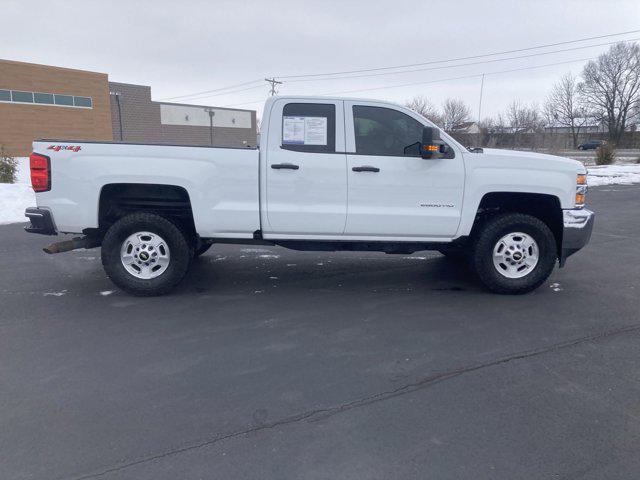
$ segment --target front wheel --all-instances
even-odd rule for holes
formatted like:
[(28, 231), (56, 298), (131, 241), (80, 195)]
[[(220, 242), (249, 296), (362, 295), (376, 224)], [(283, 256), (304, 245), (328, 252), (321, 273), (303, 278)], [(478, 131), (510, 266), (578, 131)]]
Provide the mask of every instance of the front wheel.
[(111, 280), (124, 291), (137, 296), (155, 296), (167, 293), (181, 281), (187, 272), (192, 256), (190, 244), (182, 231), (172, 222), (158, 215), (147, 213), (134, 213), (117, 220), (108, 230), (103, 240), (101, 256), (104, 269)]
[(496, 216), (489, 220), (480, 231), (474, 244), (472, 265), (483, 284), (492, 292), (507, 294), (520, 294), (529, 292), (540, 286), (550, 275), (557, 259), (557, 248), (554, 235), (546, 224), (537, 218), (529, 215), (513, 213)]

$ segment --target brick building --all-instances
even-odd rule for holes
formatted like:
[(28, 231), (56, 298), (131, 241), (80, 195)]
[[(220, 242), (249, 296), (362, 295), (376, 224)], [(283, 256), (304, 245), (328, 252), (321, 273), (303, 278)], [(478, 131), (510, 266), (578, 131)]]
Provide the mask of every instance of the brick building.
[(215, 146), (242, 147), (255, 147), (257, 143), (256, 132), (256, 111), (151, 101), (151, 87), (123, 83), (109, 82), (112, 117), (111, 121), (115, 141), (139, 143)]
[(108, 82), (108, 74), (4, 60), (0, 60), (0, 144), (9, 155), (26, 156), (31, 152), (32, 141), (43, 138), (159, 144), (240, 147), (257, 145), (256, 111), (168, 103), (151, 101), (151, 87), (120, 83)]
[(30, 153), (32, 140), (42, 138), (63, 138), (108, 141), (113, 140), (107, 74), (4, 60), (0, 60), (0, 144), (10, 155), (25, 156)]

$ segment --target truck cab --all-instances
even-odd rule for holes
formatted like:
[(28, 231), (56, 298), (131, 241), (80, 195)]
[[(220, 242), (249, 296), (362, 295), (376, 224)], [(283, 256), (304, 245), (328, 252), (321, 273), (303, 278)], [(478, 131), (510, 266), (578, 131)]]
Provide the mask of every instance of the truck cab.
[[(403, 107), (372, 101), (295, 98), (277, 98), (267, 101), (261, 144), (263, 174), (261, 179), (263, 196), (262, 229), (265, 238), (283, 238), (336, 240), (439, 241), (454, 238), (461, 220), (465, 177), (463, 148), (448, 136), (443, 135), (445, 154), (425, 161), (418, 146), (422, 141), (424, 128), (435, 128), (419, 115)], [(305, 138), (310, 121), (320, 126), (317, 137)], [(291, 128), (296, 130), (292, 137)]]
[[(260, 149), (235, 149), (47, 141), (35, 142), (32, 167), (39, 206), (26, 212), (32, 223), (28, 230), (43, 233), (74, 232), (85, 236), (61, 249), (101, 245), (104, 268), (115, 283), (131, 293), (145, 295), (165, 293), (185, 275), (191, 258), (220, 242), (272, 244), (302, 250), (373, 250), (391, 253), (409, 253), (420, 250), (437, 250), (452, 258), (467, 260), (489, 290), (501, 293), (523, 293), (539, 286), (550, 274), (557, 260), (562, 267), (567, 257), (587, 243), (593, 224), (593, 213), (585, 209), (586, 170), (580, 162), (552, 155), (487, 149), (468, 150), (422, 116), (402, 106), (373, 100), (290, 96), (269, 98), (264, 107)], [(160, 267), (153, 261), (161, 246), (171, 256)], [(49, 178), (41, 178), (48, 167)]]

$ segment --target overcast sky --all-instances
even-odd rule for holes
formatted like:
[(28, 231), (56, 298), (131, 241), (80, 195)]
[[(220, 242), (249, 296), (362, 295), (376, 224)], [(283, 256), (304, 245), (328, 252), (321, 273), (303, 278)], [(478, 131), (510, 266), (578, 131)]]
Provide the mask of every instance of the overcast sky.
[[(370, 0), (314, 1), (187, 1), (105, 1), (1, 0), (3, 21), (0, 30), (0, 58), (104, 72), (114, 81), (150, 85), (155, 100), (234, 85), (273, 76), (349, 71), (419, 63), (498, 52), (640, 29), (640, 0), (477, 1), (395, 0), (386, 2)], [(500, 74), (494, 72), (590, 58), (606, 50), (608, 46), (597, 47), (481, 64), (368, 77), (305, 82), (286, 81), (279, 89), (281, 94), (325, 94), (350, 91), (345, 96), (382, 99), (403, 103), (417, 94), (426, 96), (439, 106), (447, 96), (461, 98), (469, 104), (477, 117), (481, 74), (486, 72), (482, 116), (494, 115), (514, 100), (542, 103), (550, 87), (564, 72), (580, 73), (584, 61)], [(268, 87), (257, 82), (224, 95), (188, 97), (175, 102), (258, 109), (268, 94)], [(468, 63), (611, 42), (617, 39), (640, 38), (640, 32), (620, 36), (454, 63)], [(421, 67), (429, 68), (453, 65), (440, 63)], [(395, 85), (420, 82), (433, 82), (401, 87)], [(476, 77), (444, 81), (438, 80), (472, 76)], [(388, 69), (371, 73), (389, 73)]]

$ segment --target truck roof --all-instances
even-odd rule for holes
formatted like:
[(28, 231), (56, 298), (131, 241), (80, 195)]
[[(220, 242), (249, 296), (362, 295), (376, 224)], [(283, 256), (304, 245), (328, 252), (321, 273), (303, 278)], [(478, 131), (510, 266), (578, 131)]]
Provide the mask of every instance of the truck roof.
[(380, 103), (386, 103), (405, 107), (398, 103), (393, 101), (376, 99), (371, 98), (353, 97), (345, 97), (330, 95), (276, 95), (268, 98), (266, 102), (271, 102), (280, 99), (293, 99), (312, 100), (317, 99), (339, 101), (362, 101)]

